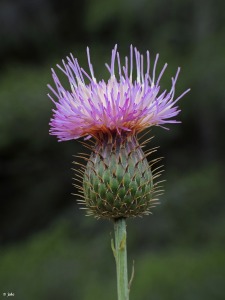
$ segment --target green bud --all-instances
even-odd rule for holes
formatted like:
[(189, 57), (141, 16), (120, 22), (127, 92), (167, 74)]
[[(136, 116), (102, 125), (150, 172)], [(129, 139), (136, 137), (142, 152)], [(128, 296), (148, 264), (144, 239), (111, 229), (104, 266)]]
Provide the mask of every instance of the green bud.
[(116, 134), (114, 135), (105, 135), (98, 139), (93, 149), (83, 174), (83, 186), (82, 191), (84, 195), (84, 202), (89, 215), (93, 215), (98, 218), (108, 218), (110, 219), (132, 217), (145, 215), (150, 213), (150, 209), (156, 199), (153, 199), (154, 188), (152, 172), (146, 157), (135, 135), (120, 135)]

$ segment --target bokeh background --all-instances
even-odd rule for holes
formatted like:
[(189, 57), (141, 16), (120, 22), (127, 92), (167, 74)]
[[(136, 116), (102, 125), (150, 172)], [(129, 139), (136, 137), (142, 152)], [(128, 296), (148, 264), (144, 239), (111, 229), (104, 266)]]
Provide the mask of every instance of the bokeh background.
[(48, 134), (52, 103), (47, 97), (47, 83), (52, 83), (50, 68), (57, 64), (71, 52), (78, 58), (82, 66), (87, 67), (86, 46), (90, 47), (92, 60), (97, 78), (108, 78), (104, 63), (110, 60), (111, 50), (117, 42), (121, 56), (127, 55), (131, 43), (144, 53), (147, 49), (153, 54), (160, 53), (159, 68), (167, 61), (169, 66), (162, 82), (163, 88), (167, 88), (178, 65), (182, 68), (177, 87), (177, 95), (190, 87), (192, 91), (179, 102), (182, 112), (179, 116), (182, 125), (171, 125), (169, 132), (155, 127), (149, 134), (156, 136), (147, 147), (160, 146), (157, 156), (163, 156), (165, 187), (165, 193), (161, 198), (161, 205), (156, 208), (152, 216), (128, 221), (129, 271), (135, 259), (135, 276), (132, 286), (131, 299), (148, 300), (225, 300), (225, 232), (224, 165), (225, 141), (224, 137), (225, 119), (224, 79), (225, 73), (225, 2), (221, 0), (120, 0), (85, 0), (81, 1), (71, 0), (1, 0), (0, 5), (0, 185), (0, 298), (4, 298), (3, 293), (13, 292), (17, 300), (62, 300), (116, 299), (116, 284), (114, 260), (110, 247), (110, 241), (113, 236), (113, 224), (108, 221), (99, 221), (85, 216), (76, 203), (75, 189), (72, 185), (74, 153), (85, 151), (79, 141), (59, 142)]

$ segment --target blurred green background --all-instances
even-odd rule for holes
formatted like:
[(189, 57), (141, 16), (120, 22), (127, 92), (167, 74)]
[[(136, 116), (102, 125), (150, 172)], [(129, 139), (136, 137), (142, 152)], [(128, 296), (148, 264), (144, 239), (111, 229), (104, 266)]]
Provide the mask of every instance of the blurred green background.
[(128, 220), (128, 244), (129, 272), (135, 259), (135, 276), (132, 287), (131, 299), (148, 300), (225, 300), (225, 201), (222, 191), (224, 186), (225, 144), (224, 134), (225, 120), (224, 77), (225, 71), (225, 2), (221, 0), (151, 0), (124, 0), (120, 1), (90, 0), (77, 1), (65, 0), (1, 0), (0, 5), (0, 202), (0, 299), (4, 298), (3, 293), (13, 292), (17, 300), (62, 300), (116, 299), (116, 284), (114, 260), (110, 247), (110, 240), (113, 235), (113, 224), (108, 221), (99, 221), (85, 216), (76, 203), (75, 190), (72, 186), (72, 167), (73, 155), (84, 150), (78, 140), (60, 143), (48, 134), (52, 103), (47, 97), (47, 83), (52, 83), (50, 68), (71, 52), (78, 58), (82, 66), (87, 67), (86, 46), (90, 47), (92, 60), (97, 78), (108, 78), (104, 63), (109, 62), (112, 49), (117, 42), (121, 56), (128, 55), (131, 42), (142, 52), (149, 50), (153, 54), (160, 53), (159, 68), (167, 61), (169, 66), (162, 82), (163, 89), (169, 86), (170, 78), (176, 71), (177, 66), (182, 67), (177, 86), (177, 94), (190, 87), (192, 91), (179, 102), (182, 112), (179, 117), (183, 124), (170, 126), (169, 132), (157, 127), (150, 132), (155, 137), (148, 147), (160, 146), (157, 156), (164, 156), (165, 171), (161, 179), (166, 179), (165, 193), (161, 198), (161, 203), (150, 217)]

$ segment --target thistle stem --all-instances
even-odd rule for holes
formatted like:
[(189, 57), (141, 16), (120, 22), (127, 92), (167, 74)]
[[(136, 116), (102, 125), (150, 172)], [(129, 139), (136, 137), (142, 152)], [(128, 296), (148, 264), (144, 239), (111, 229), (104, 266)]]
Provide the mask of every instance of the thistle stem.
[(118, 218), (120, 219), (115, 219), (114, 225), (115, 237), (115, 248), (113, 245), (113, 251), (115, 258), (116, 263), (117, 279), (117, 286), (118, 300), (129, 300), (129, 291), (128, 280), (127, 263), (127, 259), (126, 238), (126, 222), (125, 218)]

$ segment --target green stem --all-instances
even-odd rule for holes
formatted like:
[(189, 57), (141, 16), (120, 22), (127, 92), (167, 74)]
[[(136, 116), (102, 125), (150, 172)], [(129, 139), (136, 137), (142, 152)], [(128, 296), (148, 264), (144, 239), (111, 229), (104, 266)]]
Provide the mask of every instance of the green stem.
[(125, 218), (118, 218), (120, 219), (115, 219), (114, 227), (115, 235), (115, 247), (113, 247), (113, 250), (116, 262), (117, 278), (117, 284), (118, 300), (129, 300), (129, 292), (128, 279), (127, 264), (127, 260), (126, 239), (126, 223)]

